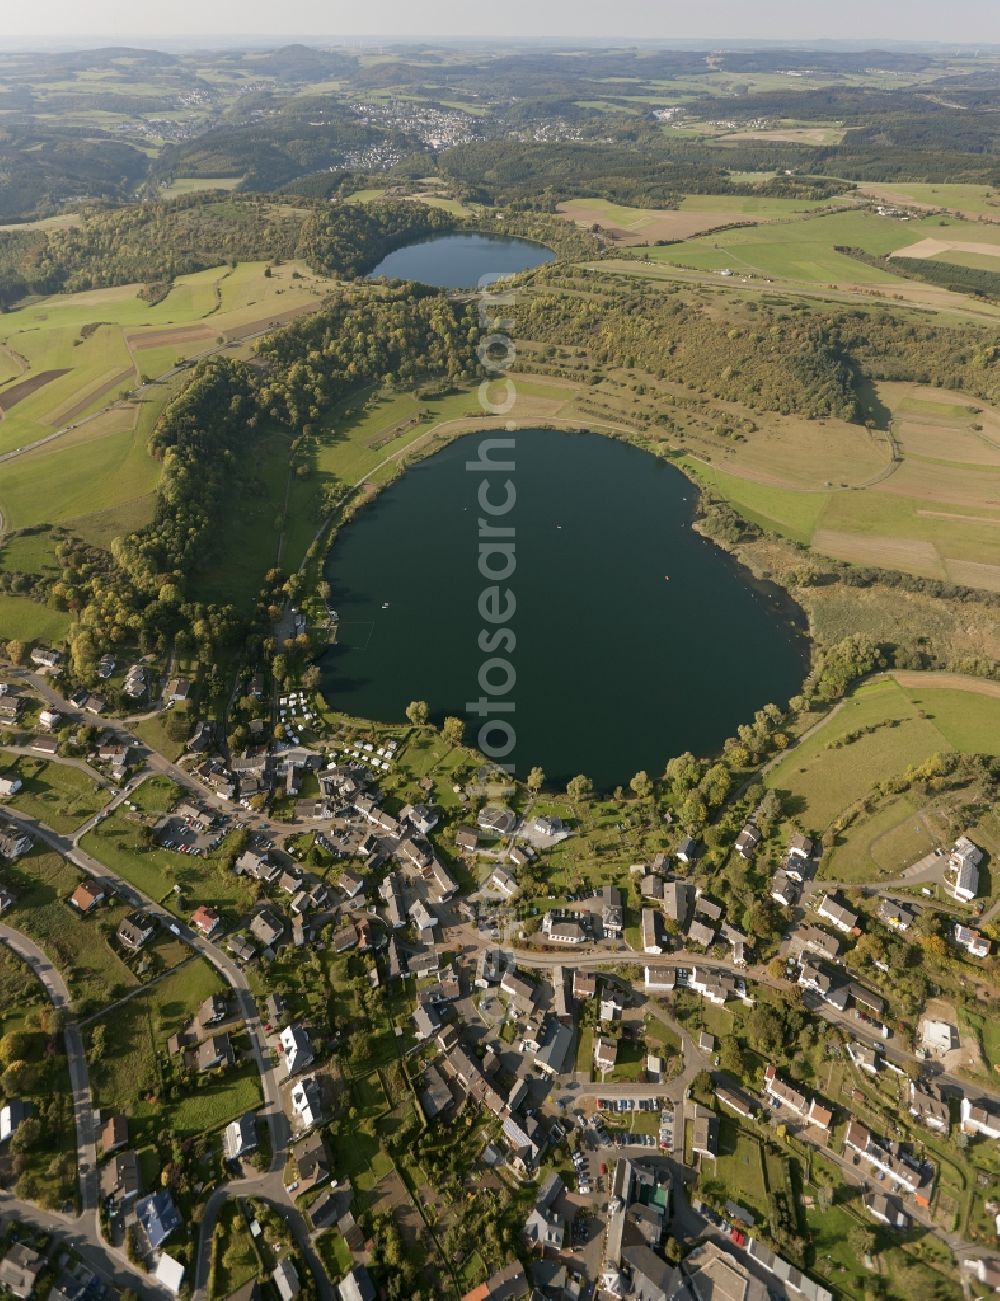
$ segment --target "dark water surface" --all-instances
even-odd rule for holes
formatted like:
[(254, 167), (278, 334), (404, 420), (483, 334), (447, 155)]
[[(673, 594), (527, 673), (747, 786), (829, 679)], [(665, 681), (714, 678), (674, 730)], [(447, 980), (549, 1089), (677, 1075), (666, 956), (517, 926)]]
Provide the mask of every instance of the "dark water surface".
[(339, 643), (323, 657), (324, 688), (335, 707), (360, 716), (402, 722), (408, 701), (426, 698), (437, 721), (480, 697), (480, 593), (490, 583), (480, 575), (477, 491), (484, 474), (466, 469), (485, 438), (514, 437), (514, 472), (490, 475), (490, 501), (501, 503), (508, 476), (516, 487), (516, 505), (497, 523), (516, 528), (516, 570), (507, 584), (516, 595), (514, 664), (517, 684), (503, 699), (514, 701), (517, 745), (512, 758), (520, 775), (539, 763), (553, 783), (583, 771), (606, 790), (644, 768), (657, 775), (667, 758), (687, 750), (707, 755), (769, 700), (783, 705), (800, 688), (806, 669), (806, 642), (794, 625), (795, 606), (777, 603), (750, 581), (747, 572), (691, 529), (696, 492), (679, 470), (634, 447), (596, 434), (523, 429), (464, 437), (412, 468), (343, 531), (326, 562), (333, 606), (341, 616)]
[(403, 247), (387, 255), (370, 273), (370, 277), (383, 276), (417, 281), (440, 288), (455, 289), (476, 288), (482, 276), (505, 276), (554, 260), (554, 253), (543, 245), (522, 239), (481, 234), (454, 234), (429, 238)]

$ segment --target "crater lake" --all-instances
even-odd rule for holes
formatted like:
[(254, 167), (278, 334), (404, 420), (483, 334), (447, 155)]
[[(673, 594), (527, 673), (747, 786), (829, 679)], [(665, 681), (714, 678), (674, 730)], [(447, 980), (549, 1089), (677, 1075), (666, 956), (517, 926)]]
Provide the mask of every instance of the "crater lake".
[(504, 501), (503, 483), (510, 478), (517, 501), (497, 523), (514, 528), (516, 570), (498, 585), (512, 589), (517, 607), (509, 621), (517, 645), (508, 656), (517, 678), (505, 696), (518, 742), (510, 758), (519, 776), (538, 763), (554, 786), (581, 772), (607, 791), (642, 769), (658, 775), (669, 757), (684, 752), (711, 754), (767, 701), (784, 705), (803, 683), (808, 658), (803, 615), (793, 603), (755, 583), (747, 571), (692, 528), (698, 491), (677, 468), (631, 445), (594, 433), (569, 433), (546, 428), (464, 435), (412, 467), (342, 529), (325, 563), (331, 605), (339, 617), (337, 641), (322, 657), (323, 689), (334, 708), (365, 718), (402, 723), (409, 701), (427, 700), (435, 722), (452, 713), (469, 719), (466, 738), (474, 744), (481, 721), (466, 706), (483, 696), (480, 595), (492, 583), (479, 572), (481, 472), (469, 470), (486, 438), (514, 438), (514, 451), (492, 454), (515, 462), (512, 472), (491, 475), (490, 500)]
[(470, 233), (436, 236), (409, 244), (390, 253), (371, 271), (369, 278), (384, 277), (412, 280), (445, 289), (472, 289), (477, 287), (482, 276), (503, 277), (554, 260), (554, 253), (544, 245), (519, 238)]

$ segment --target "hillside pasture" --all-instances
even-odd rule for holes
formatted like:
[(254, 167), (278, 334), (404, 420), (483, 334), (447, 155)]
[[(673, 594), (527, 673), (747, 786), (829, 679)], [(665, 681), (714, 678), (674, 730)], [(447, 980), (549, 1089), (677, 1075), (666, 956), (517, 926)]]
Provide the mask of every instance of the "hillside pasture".
[(934, 675), (911, 675), (898, 682), (895, 677), (883, 677), (861, 686), (811, 735), (787, 753), (765, 776), (766, 786), (784, 792), (786, 812), (815, 833), (823, 833), (837, 817), (863, 797), (879, 781), (935, 754), (950, 751), (1000, 753), (1000, 696), (935, 684)]
[[(877, 216), (865, 210), (850, 210), (795, 218), (777, 224), (765, 223), (690, 239), (683, 244), (650, 250), (652, 259), (698, 270), (719, 272), (726, 269), (794, 284), (858, 284), (880, 286), (898, 285), (902, 280), (888, 269), (873, 267), (836, 249), (857, 247), (874, 256), (883, 258), (933, 233), (937, 237), (957, 240), (976, 239), (980, 226), (952, 219), (923, 218), (906, 222)], [(941, 236), (942, 225), (949, 227), (948, 237)]]

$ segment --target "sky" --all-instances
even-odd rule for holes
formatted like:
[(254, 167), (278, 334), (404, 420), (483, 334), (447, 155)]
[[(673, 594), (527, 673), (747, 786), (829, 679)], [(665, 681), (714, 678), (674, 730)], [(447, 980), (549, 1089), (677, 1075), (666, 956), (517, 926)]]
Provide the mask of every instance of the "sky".
[(131, 36), (152, 44), (156, 37), (176, 38), (273, 36), (277, 44), (292, 37), (428, 37), (577, 38), (609, 37), (619, 41), (650, 39), (885, 40), (1000, 43), (1000, 4), (993, 0), (824, 0), (632, 0), (479, 0), (368, 0), (363, 4), (337, 0), (201, 0), (172, 0), (166, 5), (125, 0), (32, 0), (28, 3), (4, 0), (0, 44), (35, 36), (46, 42), (75, 42), (78, 37), (124, 45)]

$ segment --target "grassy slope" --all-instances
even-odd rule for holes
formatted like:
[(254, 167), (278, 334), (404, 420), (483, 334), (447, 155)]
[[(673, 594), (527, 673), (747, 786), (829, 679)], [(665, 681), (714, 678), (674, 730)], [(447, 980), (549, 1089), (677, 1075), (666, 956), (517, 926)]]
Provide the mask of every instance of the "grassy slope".
[[(951, 751), (1000, 753), (1000, 700), (968, 692), (935, 688), (904, 688), (891, 679), (882, 679), (860, 687), (824, 725), (787, 755), (766, 776), (766, 784), (787, 793), (786, 811), (814, 831), (822, 831), (843, 811), (866, 794), (876, 782), (938, 752)], [(873, 731), (836, 749), (830, 746), (847, 734), (871, 727)]]

